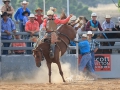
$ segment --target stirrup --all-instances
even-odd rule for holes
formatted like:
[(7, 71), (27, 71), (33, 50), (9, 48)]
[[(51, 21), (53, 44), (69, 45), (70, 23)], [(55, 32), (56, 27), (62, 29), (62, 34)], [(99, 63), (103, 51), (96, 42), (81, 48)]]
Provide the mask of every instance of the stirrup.
[(49, 53), (50, 58), (54, 58), (54, 54), (52, 50), (50, 50), (50, 55)]
[(42, 60), (43, 62), (44, 58), (42, 55)]

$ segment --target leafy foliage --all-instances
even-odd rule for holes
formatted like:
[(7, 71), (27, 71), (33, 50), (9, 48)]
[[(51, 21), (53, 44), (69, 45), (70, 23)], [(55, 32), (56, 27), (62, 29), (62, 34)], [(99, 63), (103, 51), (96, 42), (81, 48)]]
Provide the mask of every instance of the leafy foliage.
[[(75, 15), (78, 16), (83, 15), (87, 17), (88, 18), (90, 18), (90, 15), (92, 12), (88, 10), (88, 6), (84, 5), (84, 4), (77, 0), (70, 0), (70, 13)], [(51, 7), (51, 6), (57, 8), (57, 12), (55, 13), (60, 14), (62, 10), (62, 8), (64, 8), (66, 13), (67, 11), (67, 0), (44, 0), (46, 1), (45, 5), (46, 3), (46, 11), (50, 9), (48, 8)], [(36, 13), (34, 11), (37, 7), (41, 7), (43, 10), (43, 0), (26, 0), (30, 3), (29, 4), (28, 8), (30, 9), (32, 13)], [(24, 0), (11, 0), (11, 2), (12, 6), (16, 9), (15, 10), (22, 5), (20, 3)]]

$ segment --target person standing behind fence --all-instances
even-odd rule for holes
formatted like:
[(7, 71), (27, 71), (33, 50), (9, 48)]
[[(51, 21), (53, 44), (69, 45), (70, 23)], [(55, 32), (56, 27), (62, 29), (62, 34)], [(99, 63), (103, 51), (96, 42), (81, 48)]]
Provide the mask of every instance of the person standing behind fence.
[(98, 42), (94, 39), (91, 38), (95, 35), (91, 32), (93, 31), (88, 31), (87, 33), (89, 44), (90, 42), (90, 51), (92, 58), (91, 60), (93, 69), (95, 70), (95, 55), (94, 55), (97, 51), (99, 47), (100, 49), (100, 43)]
[[(110, 15), (106, 15), (105, 19), (107, 19), (102, 23), (102, 27), (104, 31), (112, 31), (113, 28), (115, 28), (115, 23), (111, 20), (111, 16)], [(110, 33), (109, 33), (105, 35), (109, 38), (115, 37), (114, 36), (114, 34)]]
[[(23, 42), (16, 42), (15, 44), (15, 42), (10, 45), (13, 47), (19, 47), (17, 48), (22, 47), (26, 47), (26, 44)], [(25, 52), (25, 50), (14, 50), (13, 53), (16, 54), (24, 54)], [(21, 39), (20, 35), (16, 35), (14, 36), (16, 40), (20, 40)]]
[(12, 18), (12, 16), (14, 12), (14, 10), (12, 6), (10, 5), (9, 5), (11, 0), (2, 0), (4, 4), (1, 9), (1, 11), (2, 13), (7, 12), (9, 17)]
[(80, 74), (81, 74), (86, 66), (88, 69), (91, 73), (90, 73), (92, 77), (94, 77), (95, 80), (96, 78), (94, 74), (95, 71), (94, 70), (92, 66), (91, 60), (92, 56), (91, 58), (90, 48), (90, 45), (88, 40), (87, 39), (87, 34), (83, 34), (82, 37), (82, 41), (80, 41), (78, 45), (80, 49), (81, 54), (82, 56), (81, 61), (79, 65), (79, 68)]
[(43, 15), (42, 14), (43, 10), (40, 8), (38, 8), (34, 11), (36, 12), (35, 19), (37, 22), (38, 20), (39, 26), (43, 23)]
[[(2, 33), (6, 33), (8, 35), (2, 35), (1, 38), (3, 40), (11, 40), (12, 38), (12, 34), (11, 36), (12, 31), (14, 33), (16, 33), (16, 28), (14, 23), (10, 17), (9, 19), (7, 12), (5, 12), (0, 16), (2, 17), (1, 24), (1, 31)], [(9, 47), (10, 45), (10, 43), (3, 43), (4, 48), (5, 47)], [(8, 53), (8, 50), (3, 50), (2, 54), (5, 55), (9, 54)]]
[(18, 8), (18, 9), (15, 14), (14, 17), (16, 21), (17, 25), (19, 22), (19, 26), (20, 32), (24, 32), (25, 30), (24, 31), (23, 21), (23, 17), (25, 17), (21, 14), (25, 11), (28, 11), (30, 16), (30, 11), (27, 7), (29, 3), (30, 2), (24, 1), (22, 2), (21, 3), (22, 7)]
[(23, 25), (25, 30), (25, 26), (28, 20), (29, 20), (28, 15), (29, 17), (29, 12), (27, 11), (25, 11), (21, 14), (24, 16), (23, 19)]
[[(89, 31), (98, 31), (98, 30), (102, 31), (103, 30), (98, 20), (97, 19), (97, 14), (96, 13), (92, 13), (91, 16), (92, 20), (88, 21), (86, 26), (86, 30)], [(93, 38), (95, 38), (93, 39), (97, 38), (97, 34), (95, 34)]]
[[(29, 19), (30, 20), (26, 23), (25, 27), (25, 31), (31, 34), (28, 36), (28, 39), (33, 36), (34, 36), (35, 33), (39, 32), (39, 24), (35, 19), (35, 15), (34, 14), (30, 14)], [(33, 52), (31, 50), (27, 50), (27, 54), (31, 54)], [(27, 47), (31, 47), (31, 43), (27, 43)]]

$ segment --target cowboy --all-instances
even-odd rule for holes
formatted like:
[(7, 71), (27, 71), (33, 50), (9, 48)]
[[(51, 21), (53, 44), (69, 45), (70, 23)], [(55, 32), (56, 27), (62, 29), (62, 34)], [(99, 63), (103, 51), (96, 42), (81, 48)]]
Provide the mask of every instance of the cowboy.
[[(5, 12), (0, 16), (2, 17), (1, 24), (1, 31), (2, 33), (6, 33), (6, 35), (2, 35), (1, 38), (3, 40), (11, 40), (12, 38), (12, 34), (11, 36), (12, 31), (14, 34), (16, 32), (16, 28), (14, 23), (12, 19), (8, 17), (8, 16), (7, 12)], [(9, 41), (8, 43), (3, 43), (4, 48), (5, 47), (9, 47), (10, 45)], [(8, 50), (3, 50), (3, 54), (6, 55), (8, 54)]]
[(92, 59), (90, 51), (90, 45), (88, 40), (87, 39), (87, 34), (83, 34), (82, 37), (82, 41), (80, 41), (78, 45), (80, 49), (81, 54), (82, 56), (81, 61), (79, 65), (79, 67), (80, 75), (82, 73), (85, 67), (87, 67), (89, 71), (90, 71), (92, 76), (96, 79), (96, 77), (94, 77), (94, 72), (95, 72), (93, 68), (91, 62), (91, 57)]
[(35, 11), (36, 13), (35, 18), (36, 16), (35, 20), (38, 21), (40, 27), (41, 23), (42, 25), (43, 19), (43, 15), (42, 14), (43, 10), (41, 8), (37, 8)]
[[(111, 16), (110, 15), (106, 15), (105, 19), (107, 19), (102, 23), (102, 27), (104, 31), (112, 31), (113, 28), (115, 28), (115, 23), (111, 20)], [(107, 34), (105, 35), (109, 38), (112, 38), (113, 35), (111, 34)]]
[(9, 5), (11, 0), (2, 0), (4, 4), (4, 6), (2, 6), (1, 11), (2, 13), (7, 12), (9, 17), (12, 18), (12, 16), (14, 12), (14, 10), (12, 6), (10, 5)]
[[(97, 19), (97, 14), (96, 13), (92, 13), (91, 16), (92, 20), (88, 21), (87, 25), (86, 26), (86, 30), (89, 31), (98, 31), (98, 30), (102, 31), (103, 30), (98, 20)], [(97, 34), (95, 34), (93, 38), (97, 38)]]
[(24, 32), (25, 30), (24, 31), (23, 18), (24, 16), (21, 14), (25, 11), (28, 11), (30, 16), (30, 11), (27, 7), (29, 3), (30, 2), (28, 2), (24, 0), (25, 1), (21, 2), (22, 7), (19, 8), (16, 12), (14, 16), (14, 18), (15, 18), (17, 25), (19, 20), (19, 26), (20, 32)]
[[(29, 37), (28, 35), (28, 40), (30, 37), (31, 35), (31, 37), (34, 36), (35, 33), (39, 32), (39, 24), (35, 19), (35, 15), (34, 14), (30, 14), (29, 19), (30, 20), (26, 23), (25, 27), (25, 31), (31, 34), (30, 35)], [(32, 53), (31, 50), (27, 50), (27, 53), (30, 54)], [(31, 43), (27, 43), (27, 46), (30, 47), (31, 45)]]
[(73, 15), (70, 19), (68, 23), (69, 26), (70, 24), (73, 28), (77, 23), (75, 22), (77, 18), (75, 18), (77, 17)]
[(47, 36), (51, 36), (51, 43), (50, 48), (51, 46), (50, 50), (51, 48), (50, 53), (50, 57), (53, 58), (54, 56), (55, 42), (57, 41), (57, 37), (56, 33), (55, 33), (57, 29), (57, 25), (60, 24), (65, 24), (69, 21), (72, 16), (71, 14), (68, 18), (61, 20), (59, 19), (54, 17), (54, 12), (50, 10), (46, 12), (48, 13), (47, 14), (48, 18), (43, 21), (43, 30), (46, 30), (47, 34)]
[(94, 39), (91, 38), (95, 35), (91, 32), (93, 31), (88, 31), (87, 33), (89, 44), (90, 42), (90, 52), (92, 57), (91, 61), (93, 69), (95, 70), (95, 54), (97, 51), (99, 47), (100, 49), (100, 43), (98, 42)]
[[(55, 13), (57, 9), (53, 7), (50, 7), (50, 11), (51, 10)], [(54, 13), (54, 18), (58, 18), (56, 13), (55, 15)]]

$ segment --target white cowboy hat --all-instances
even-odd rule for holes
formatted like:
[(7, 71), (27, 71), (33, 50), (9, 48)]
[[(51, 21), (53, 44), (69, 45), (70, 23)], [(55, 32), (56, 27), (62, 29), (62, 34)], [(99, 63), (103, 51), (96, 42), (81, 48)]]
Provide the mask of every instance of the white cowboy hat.
[(81, 36), (87, 38), (87, 34), (84, 34)]
[(54, 15), (54, 12), (52, 10), (48, 10), (50, 11), (47, 11), (47, 15)]
[(30, 17), (34, 17), (35, 19), (35, 15), (34, 14), (30, 14), (29, 18)]
[(70, 19), (70, 21), (73, 21), (77, 19), (76, 16), (73, 15)]
[(106, 18), (111, 18), (111, 16), (110, 15), (106, 15), (105, 19)]
[(56, 10), (56, 8), (52, 7), (50, 7), (50, 11), (51, 10), (55, 12)]
[(92, 34), (93, 37), (95, 35), (91, 32), (93, 31), (88, 31), (87, 34)]
[(92, 13), (91, 16), (91, 17), (96, 16), (97, 18), (97, 14), (96, 13)]
[(21, 1), (21, 5), (26, 4), (28, 5), (30, 3), (24, 0), (22, 3)]

